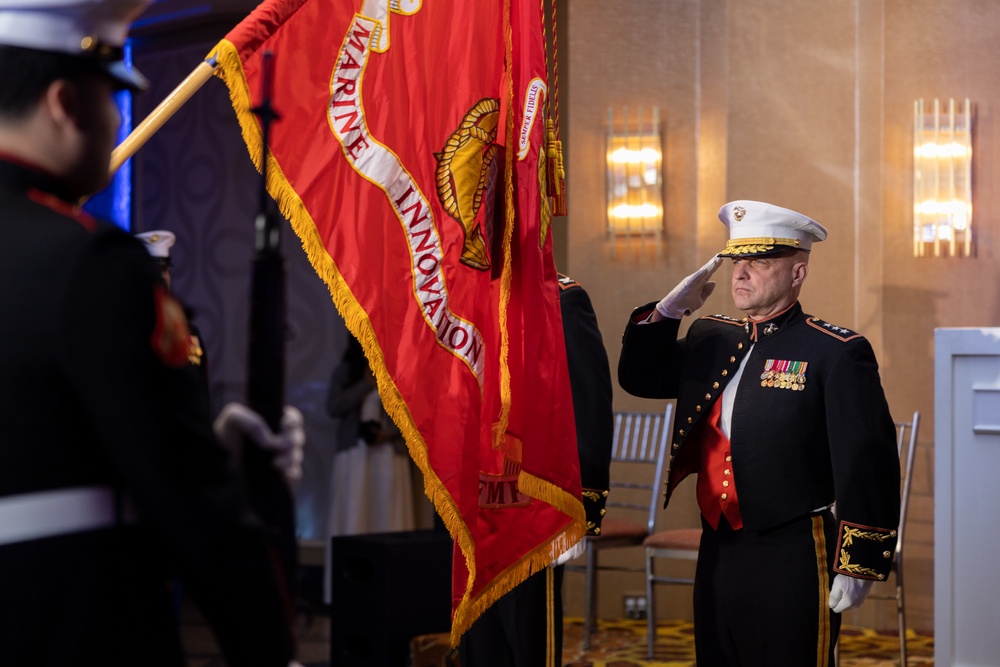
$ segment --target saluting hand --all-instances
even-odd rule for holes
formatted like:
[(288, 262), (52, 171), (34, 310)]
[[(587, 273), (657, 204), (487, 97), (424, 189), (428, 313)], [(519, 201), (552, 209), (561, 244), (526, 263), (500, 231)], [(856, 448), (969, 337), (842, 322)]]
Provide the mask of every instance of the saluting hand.
[(685, 278), (665, 297), (658, 303), (651, 318), (654, 321), (665, 318), (672, 319), (680, 319), (700, 308), (713, 291), (717, 283), (709, 280), (722, 262), (721, 257), (715, 256), (694, 273)]

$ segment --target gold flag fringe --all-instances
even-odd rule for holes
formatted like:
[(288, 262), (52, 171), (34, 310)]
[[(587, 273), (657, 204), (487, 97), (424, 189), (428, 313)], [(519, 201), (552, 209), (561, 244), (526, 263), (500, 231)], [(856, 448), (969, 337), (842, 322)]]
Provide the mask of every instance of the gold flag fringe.
[(508, 593), (530, 576), (551, 565), (557, 557), (574, 546), (583, 536), (585, 532), (578, 523), (574, 521), (537, 547), (526, 556), (509, 567), (482, 590), (479, 595), (465, 602), (456, 610), (452, 625), (451, 636), (452, 646), (457, 646), (461, 636), (491, 605)]
[[(529, 473), (522, 469), (519, 474), (518, 481), (518, 489), (523, 493), (555, 507), (579, 523), (582, 531), (580, 537), (585, 533), (586, 514), (581, 498), (567, 492), (557, 485)], [(555, 555), (560, 555), (562, 551)]]

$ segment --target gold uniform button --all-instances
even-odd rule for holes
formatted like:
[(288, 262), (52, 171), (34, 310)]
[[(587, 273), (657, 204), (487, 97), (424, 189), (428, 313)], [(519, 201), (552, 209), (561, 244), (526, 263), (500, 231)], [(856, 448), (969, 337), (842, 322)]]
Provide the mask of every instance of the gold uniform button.
[(732, 459), (731, 455), (726, 455), (725, 460), (726, 462), (730, 462)]
[(731, 356), (729, 360), (731, 362), (729, 363), (734, 363), (736, 361), (736, 357), (735, 356)]
[(743, 348), (743, 343), (741, 342), (742, 343), (738, 343), (737, 348), (738, 350), (742, 350)]
[(602, 508), (600, 511), (600, 516), (602, 516), (602, 517), (606, 515), (606, 509)]
[(694, 423), (693, 422), (693, 418), (689, 417), (687, 419), (687, 423), (690, 424)]
[(675, 450), (676, 450), (679, 448), (679, 444), (677, 443), (673, 443), (672, 445), (672, 449)]
[(731, 474), (731, 470), (729, 469), (725, 469), (723, 474), (726, 476), (730, 476)]
[(891, 557), (892, 554), (893, 553), (887, 550), (883, 552), (883, 557), (887, 559)]
[(724, 488), (728, 488), (730, 484), (728, 480), (724, 480), (722, 483), (722, 485)]
[(726, 493), (722, 493), (721, 496), (721, 500), (725, 501), (728, 497), (728, 494)]
[(720, 386), (721, 385), (717, 382), (714, 382), (713, 385), (713, 389), (718, 389)]
[(679, 431), (679, 435), (682, 436), (686, 435), (685, 434), (685, 430), (681, 429)]
[(705, 396), (705, 400), (707, 401), (711, 400), (711, 395), (710, 393), (706, 393)]
[(695, 411), (700, 413), (702, 409), (702, 406), (698, 405), (697, 405), (695, 409), (697, 410)]
[(728, 375), (728, 371), (724, 369), (723, 371), (722, 369), (721, 375), (724, 377)]

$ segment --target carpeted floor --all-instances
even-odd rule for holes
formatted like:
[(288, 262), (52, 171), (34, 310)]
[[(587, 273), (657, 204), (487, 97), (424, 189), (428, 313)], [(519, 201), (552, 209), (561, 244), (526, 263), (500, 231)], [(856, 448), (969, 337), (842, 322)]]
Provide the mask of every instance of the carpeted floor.
[[(693, 629), (689, 622), (667, 621), (659, 623), (654, 661), (646, 661), (645, 620), (600, 621), (589, 651), (582, 651), (582, 618), (566, 618), (564, 626), (563, 667), (695, 667)], [(877, 632), (870, 629), (846, 627), (841, 632), (840, 667), (893, 667), (898, 664), (898, 635), (893, 632)], [(299, 614), (299, 661), (306, 667), (334, 667), (330, 661), (330, 617), (322, 611), (316, 610)], [(225, 667), (211, 634), (201, 615), (187, 605), (182, 616), (182, 634), (187, 651), (188, 667)], [(447, 634), (421, 636), (410, 643), (410, 664), (397, 667), (459, 667), (456, 651), (450, 648)], [(916, 633), (909, 631), (908, 636), (908, 667), (933, 667), (933, 636), (929, 633)]]
[[(645, 620), (600, 621), (598, 633), (592, 639), (590, 651), (584, 652), (582, 648), (582, 619), (565, 619), (563, 661), (565, 667), (695, 667), (694, 656), (693, 625), (682, 621), (667, 621), (658, 624), (654, 660), (646, 660)], [(898, 633), (882, 632), (862, 628), (844, 627), (840, 636), (840, 667), (890, 667), (899, 663)], [(933, 667), (933, 635), (911, 632), (907, 633), (908, 667)]]

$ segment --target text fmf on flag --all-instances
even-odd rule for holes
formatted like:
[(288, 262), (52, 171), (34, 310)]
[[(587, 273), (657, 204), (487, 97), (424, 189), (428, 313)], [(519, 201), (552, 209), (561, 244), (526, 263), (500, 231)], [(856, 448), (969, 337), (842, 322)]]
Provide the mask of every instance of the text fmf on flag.
[(352, 334), (360, 340), (376, 375), (384, 405), (405, 436), (410, 454), (424, 475), (424, 489), (454, 539), (452, 643), (497, 599), (578, 541), (585, 531), (572, 405), (549, 226), (551, 215), (546, 194), (545, 104), (548, 93), (541, 6), (537, 1), (389, 0), (274, 0), (264, 2), (213, 49), (218, 75), (226, 82), (251, 155), (259, 169), (262, 140), (259, 122), (250, 111), (261, 88), (263, 53), (274, 54), (273, 100), (282, 120), (270, 126), (267, 187), (294, 229)]

